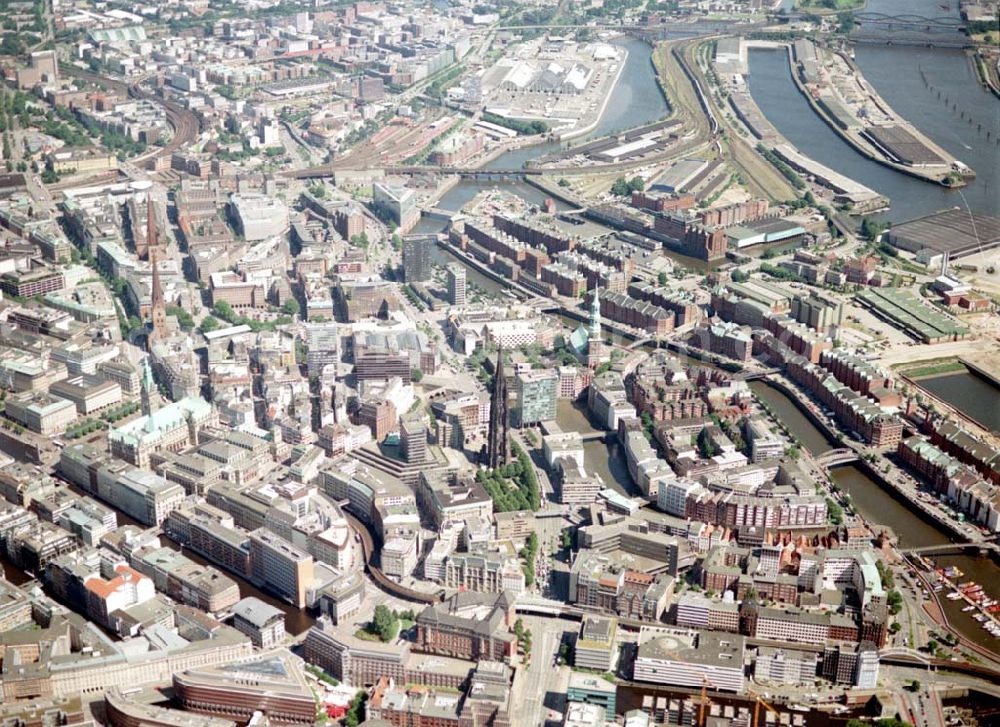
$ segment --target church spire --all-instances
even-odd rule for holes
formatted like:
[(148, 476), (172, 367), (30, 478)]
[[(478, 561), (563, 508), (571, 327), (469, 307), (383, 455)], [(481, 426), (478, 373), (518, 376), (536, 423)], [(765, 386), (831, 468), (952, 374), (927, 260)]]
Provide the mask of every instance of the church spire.
[(156, 387), (149, 361), (149, 357), (147, 355), (143, 360), (141, 387), (141, 402), (142, 412), (144, 416), (149, 417), (157, 410), (157, 401), (155, 397)]
[(150, 248), (150, 261), (152, 269), (151, 294), (151, 304), (150, 309), (152, 326), (152, 330), (149, 336), (150, 341), (166, 336), (167, 330), (165, 305), (155, 248)]
[(147, 192), (146, 203), (147, 218), (146, 221), (146, 245), (149, 257), (152, 258), (154, 248), (157, 246), (157, 231), (155, 219), (155, 212), (154, 203), (151, 194)]
[(594, 288), (591, 306), (589, 328), (589, 336), (590, 340), (601, 340), (601, 318), (599, 294), (599, 287)]
[(504, 372), (504, 357), (503, 348), (499, 347), (491, 396), (490, 415), (487, 446), (487, 463), (490, 468), (495, 468), (507, 463), (508, 457), (509, 422), (507, 381)]

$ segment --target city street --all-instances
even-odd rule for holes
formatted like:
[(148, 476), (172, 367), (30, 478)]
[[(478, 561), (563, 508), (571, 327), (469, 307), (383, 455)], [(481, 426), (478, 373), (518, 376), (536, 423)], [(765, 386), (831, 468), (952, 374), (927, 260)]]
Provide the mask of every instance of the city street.
[(571, 670), (568, 666), (556, 666), (555, 661), (564, 632), (572, 630), (572, 623), (561, 619), (525, 616), (521, 619), (526, 629), (532, 632), (532, 649), (531, 662), (527, 669), (519, 670), (512, 689), (511, 702), (514, 706), (511, 725), (543, 725), (548, 719), (549, 710), (565, 712), (565, 692)]

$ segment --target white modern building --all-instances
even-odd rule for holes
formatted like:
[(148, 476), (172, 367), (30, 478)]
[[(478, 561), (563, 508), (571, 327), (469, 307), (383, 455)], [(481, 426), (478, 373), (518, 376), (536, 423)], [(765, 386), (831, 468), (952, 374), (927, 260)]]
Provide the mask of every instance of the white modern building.
[(280, 199), (260, 194), (232, 194), (229, 201), (229, 209), (236, 231), (248, 242), (264, 240), (274, 236), (282, 235), (289, 229), (289, 220), (288, 209)]
[(742, 691), (744, 682), (744, 637), (734, 634), (704, 631), (700, 632), (644, 628), (640, 634), (638, 651), (634, 666), (634, 680), (700, 690), (706, 680), (718, 690), (737, 692)]

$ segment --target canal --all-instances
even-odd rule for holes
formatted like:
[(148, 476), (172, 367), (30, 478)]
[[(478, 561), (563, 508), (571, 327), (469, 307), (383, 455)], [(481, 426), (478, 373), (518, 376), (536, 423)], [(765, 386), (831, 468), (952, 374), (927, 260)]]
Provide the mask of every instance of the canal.
[[(611, 100), (594, 130), (574, 140), (574, 144), (662, 119), (670, 113), (670, 109), (658, 85), (651, 59), (652, 46), (634, 38), (626, 37), (614, 41), (614, 45), (628, 52), (626, 64), (612, 92)], [(506, 182), (462, 180), (441, 198), (437, 206), (448, 211), (458, 211), (481, 191), (497, 188), (509, 190), (533, 204), (539, 204), (548, 196), (524, 181)], [(528, 161), (560, 148), (560, 142), (551, 141), (510, 151), (484, 165), (484, 170), (519, 169)], [(415, 231), (438, 231), (444, 227), (437, 221), (422, 220)]]
[[(953, 540), (949, 533), (918, 511), (908, 506), (901, 496), (883, 487), (856, 464), (832, 468), (830, 475), (834, 483), (851, 497), (853, 507), (877, 530), (877, 525), (884, 525), (896, 535), (900, 546), (906, 548), (945, 544)], [(755, 395), (769, 405), (777, 417), (783, 421), (814, 456), (832, 448), (824, 433), (815, 426), (784, 393), (758, 380), (749, 384)], [(1000, 599), (1000, 567), (988, 557), (964, 555), (933, 556), (932, 561), (943, 567), (953, 564), (965, 573), (964, 580), (974, 580), (983, 585), (991, 597)], [(971, 615), (960, 611), (965, 602), (947, 600), (942, 597), (940, 601), (949, 622), (960, 634), (981, 646), (998, 652), (997, 640), (984, 631)]]
[[(627, 496), (636, 495), (634, 485), (628, 471), (624, 450), (616, 440), (606, 443), (599, 440), (584, 442), (584, 464), (588, 473), (599, 475), (607, 487)], [(572, 431), (585, 434), (601, 431), (590, 422), (584, 400), (573, 401), (566, 399), (560, 399), (557, 405), (557, 423), (563, 431)]]
[(160, 545), (182, 553), (191, 560), (204, 566), (212, 566), (238, 583), (241, 598), (255, 597), (282, 611), (285, 615), (285, 623), (286, 631), (293, 635), (298, 635), (309, 629), (316, 622), (305, 610), (297, 608), (259, 589), (244, 579), (224, 569), (199, 555), (189, 548), (185, 548), (172, 539), (165, 535), (160, 535)]
[(784, 422), (799, 440), (804, 448), (814, 456), (821, 454), (833, 448), (832, 444), (821, 430), (816, 427), (796, 405), (793, 401), (782, 392), (761, 380), (753, 380), (748, 385), (754, 395), (769, 406), (777, 418)]
[[(870, 84), (899, 114), (948, 151), (974, 168), (978, 177), (959, 192), (912, 178), (865, 158), (846, 143), (819, 118), (793, 84), (786, 51), (752, 50), (749, 55), (749, 91), (767, 118), (794, 145), (809, 156), (891, 198), (890, 219), (900, 222), (956, 205), (995, 215), (1000, 158), (997, 134), (998, 101), (978, 83), (975, 72), (963, 51), (937, 48), (859, 44), (855, 46), (857, 64)], [(891, 14), (922, 14), (932, 18), (943, 14), (936, 0), (869, 0), (867, 11)], [(957, 15), (957, 2), (949, 11)]]

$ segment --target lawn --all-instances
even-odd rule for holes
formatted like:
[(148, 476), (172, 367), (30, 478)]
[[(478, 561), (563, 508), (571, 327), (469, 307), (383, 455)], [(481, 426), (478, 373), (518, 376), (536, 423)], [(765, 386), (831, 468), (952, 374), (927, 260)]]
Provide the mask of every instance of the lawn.
[(966, 371), (967, 367), (957, 358), (947, 358), (943, 359), (936, 359), (907, 363), (894, 367), (897, 371), (912, 379), (923, 378)]
[(824, 12), (836, 12), (854, 10), (860, 9), (865, 6), (867, 0), (796, 0), (796, 6), (802, 9)]

